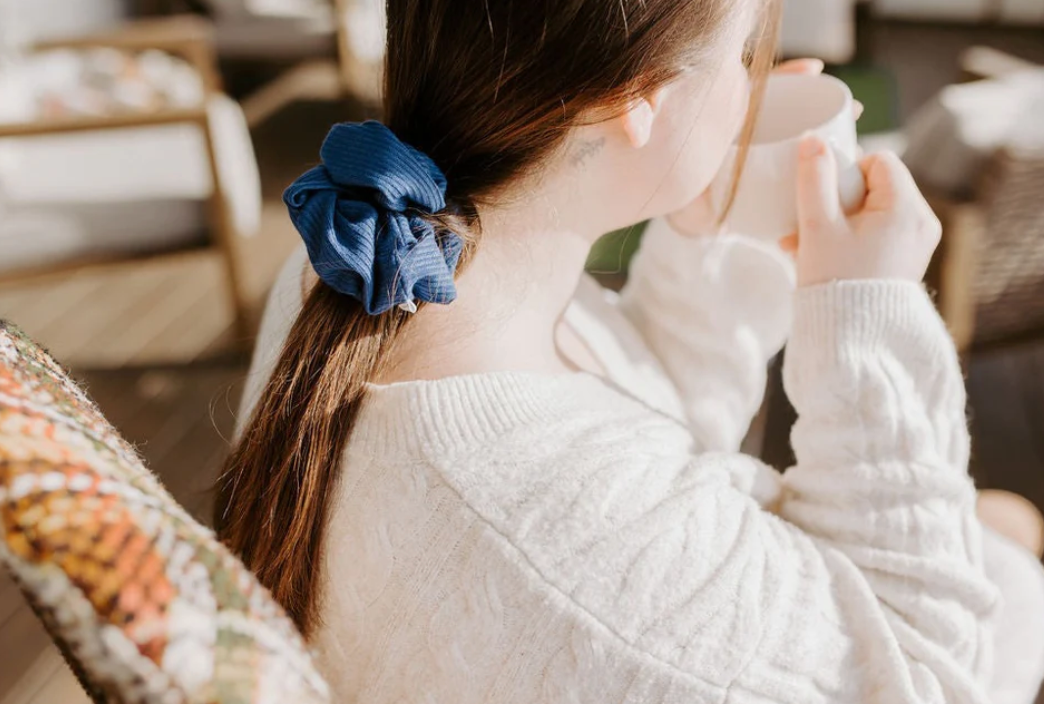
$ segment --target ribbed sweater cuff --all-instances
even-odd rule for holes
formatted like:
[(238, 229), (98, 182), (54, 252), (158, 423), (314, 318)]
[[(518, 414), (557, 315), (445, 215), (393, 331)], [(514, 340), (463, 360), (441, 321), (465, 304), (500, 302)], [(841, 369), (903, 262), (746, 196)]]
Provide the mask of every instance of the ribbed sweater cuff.
[(800, 289), (795, 292), (794, 321), (788, 356), (798, 354), (814, 364), (849, 363), (865, 354), (886, 348), (896, 351), (912, 353), (920, 358), (952, 353), (952, 343), (923, 285), (905, 281), (867, 280), (838, 282)]

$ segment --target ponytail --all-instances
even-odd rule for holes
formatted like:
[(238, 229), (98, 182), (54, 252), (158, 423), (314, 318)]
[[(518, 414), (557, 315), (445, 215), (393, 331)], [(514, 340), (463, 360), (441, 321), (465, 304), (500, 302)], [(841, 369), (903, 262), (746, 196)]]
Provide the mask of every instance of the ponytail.
[(378, 372), (378, 367), (411, 314), (396, 309), (379, 316), (368, 316), (359, 303), (320, 283), (312, 289), (291, 332), (273, 374), (239, 442), (227, 462), (218, 489), (214, 520), (221, 538), (272, 593), (307, 638), (317, 621), (318, 574), (330, 504), (336, 488), (341, 456), (365, 395), (365, 386)]
[(454, 278), (466, 240), (446, 227), (449, 222), (465, 227), (453, 214), (462, 208), (446, 208), (446, 178), (430, 158), (407, 145), (380, 122), (335, 125), (321, 147), (322, 163), (302, 176), (283, 194), (291, 218), (305, 242), (312, 265), (322, 280), (307, 296), (272, 375), (239, 442), (227, 462), (218, 489), (214, 520), (219, 535), (283, 606), (306, 637), (316, 625), (318, 587), (325, 530), (345, 445), (363, 402), (367, 383), (376, 379), (399, 334), (422, 303), (450, 303), (456, 296)]

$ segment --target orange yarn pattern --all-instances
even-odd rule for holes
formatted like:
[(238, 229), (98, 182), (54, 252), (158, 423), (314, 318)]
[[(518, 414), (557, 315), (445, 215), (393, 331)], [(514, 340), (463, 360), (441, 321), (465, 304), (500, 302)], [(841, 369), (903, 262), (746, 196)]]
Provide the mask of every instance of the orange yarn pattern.
[(48, 355), (12, 327), (0, 321), (0, 564), (7, 566), (97, 702), (177, 702), (217, 704), (327, 703), (328, 691), (294, 625), (244, 566), (177, 504), (82, 391)]

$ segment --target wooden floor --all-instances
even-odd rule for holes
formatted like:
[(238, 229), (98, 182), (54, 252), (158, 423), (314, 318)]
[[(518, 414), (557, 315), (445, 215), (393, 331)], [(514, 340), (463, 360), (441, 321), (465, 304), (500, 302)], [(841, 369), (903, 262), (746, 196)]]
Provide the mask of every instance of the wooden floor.
[[(233, 336), (213, 262), (187, 261), (165, 268), (130, 269), (40, 282), (32, 287), (0, 288), (0, 317), (9, 317), (47, 344), (59, 359), (72, 366), (109, 418), (143, 453), (149, 463), (180, 501), (202, 519), (209, 513), (208, 487), (213, 483), (227, 447), (247, 363), (241, 342)], [(974, 470), (981, 485), (1017, 490), (1044, 508), (1044, 345), (973, 358), (968, 378), (975, 442)], [(343, 105), (299, 105), (276, 117), (254, 135), (267, 199), (262, 237), (242, 247), (258, 303), (279, 262), (296, 241), (278, 198), (289, 180), (314, 162), (323, 135), (332, 122), (358, 117), (358, 113)], [(863, 41), (878, 63), (895, 70), (905, 115), (956, 74), (954, 60), (962, 47), (980, 41), (993, 41), (1044, 63), (1044, 44), (1041, 33), (880, 25)], [(0, 575), (0, 704), (76, 704), (87, 701), (8, 579)]]
[[(42, 341), (55, 356), (69, 366), (85, 369), (165, 364), (189, 364), (248, 349), (250, 341), (237, 336), (233, 323), (233, 307), (227, 294), (221, 259), (210, 252), (200, 251), (177, 256), (92, 267), (14, 285), (0, 285), (0, 316), (22, 327), (31, 337)], [(265, 206), (265, 225), (255, 238), (240, 242), (250, 296), (255, 308), (259, 307), (274, 272), (296, 241), (281, 205), (272, 203)]]

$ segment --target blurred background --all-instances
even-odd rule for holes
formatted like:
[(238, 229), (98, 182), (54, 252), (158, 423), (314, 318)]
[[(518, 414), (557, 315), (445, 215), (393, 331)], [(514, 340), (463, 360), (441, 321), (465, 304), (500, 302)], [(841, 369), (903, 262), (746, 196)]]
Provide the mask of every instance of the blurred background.
[[(178, 499), (194, 514), (207, 518), (209, 488), (224, 456), (264, 297), (283, 260), (298, 241), (279, 198), (286, 185), (317, 160), (319, 145), (332, 122), (380, 117), (378, 85), (384, 48), (381, 0), (0, 0), (0, 315), (43, 343), (83, 381), (109, 419), (135, 444)], [(980, 486), (1013, 490), (1044, 508), (1044, 17), (1044, 0), (786, 0), (783, 55), (822, 57), (867, 106), (860, 128), (866, 148), (890, 147), (903, 153), (944, 222), (946, 232), (929, 281), (965, 361), (974, 441), (973, 469)], [(12, 583), (0, 575), (0, 704), (46, 704), (87, 701)], [(762, 413), (748, 441), (748, 450), (782, 468), (790, 461), (787, 434), (793, 416), (775, 375)], [(608, 286), (623, 285), (628, 259), (640, 241), (641, 227), (610, 235), (592, 252), (590, 270)]]

